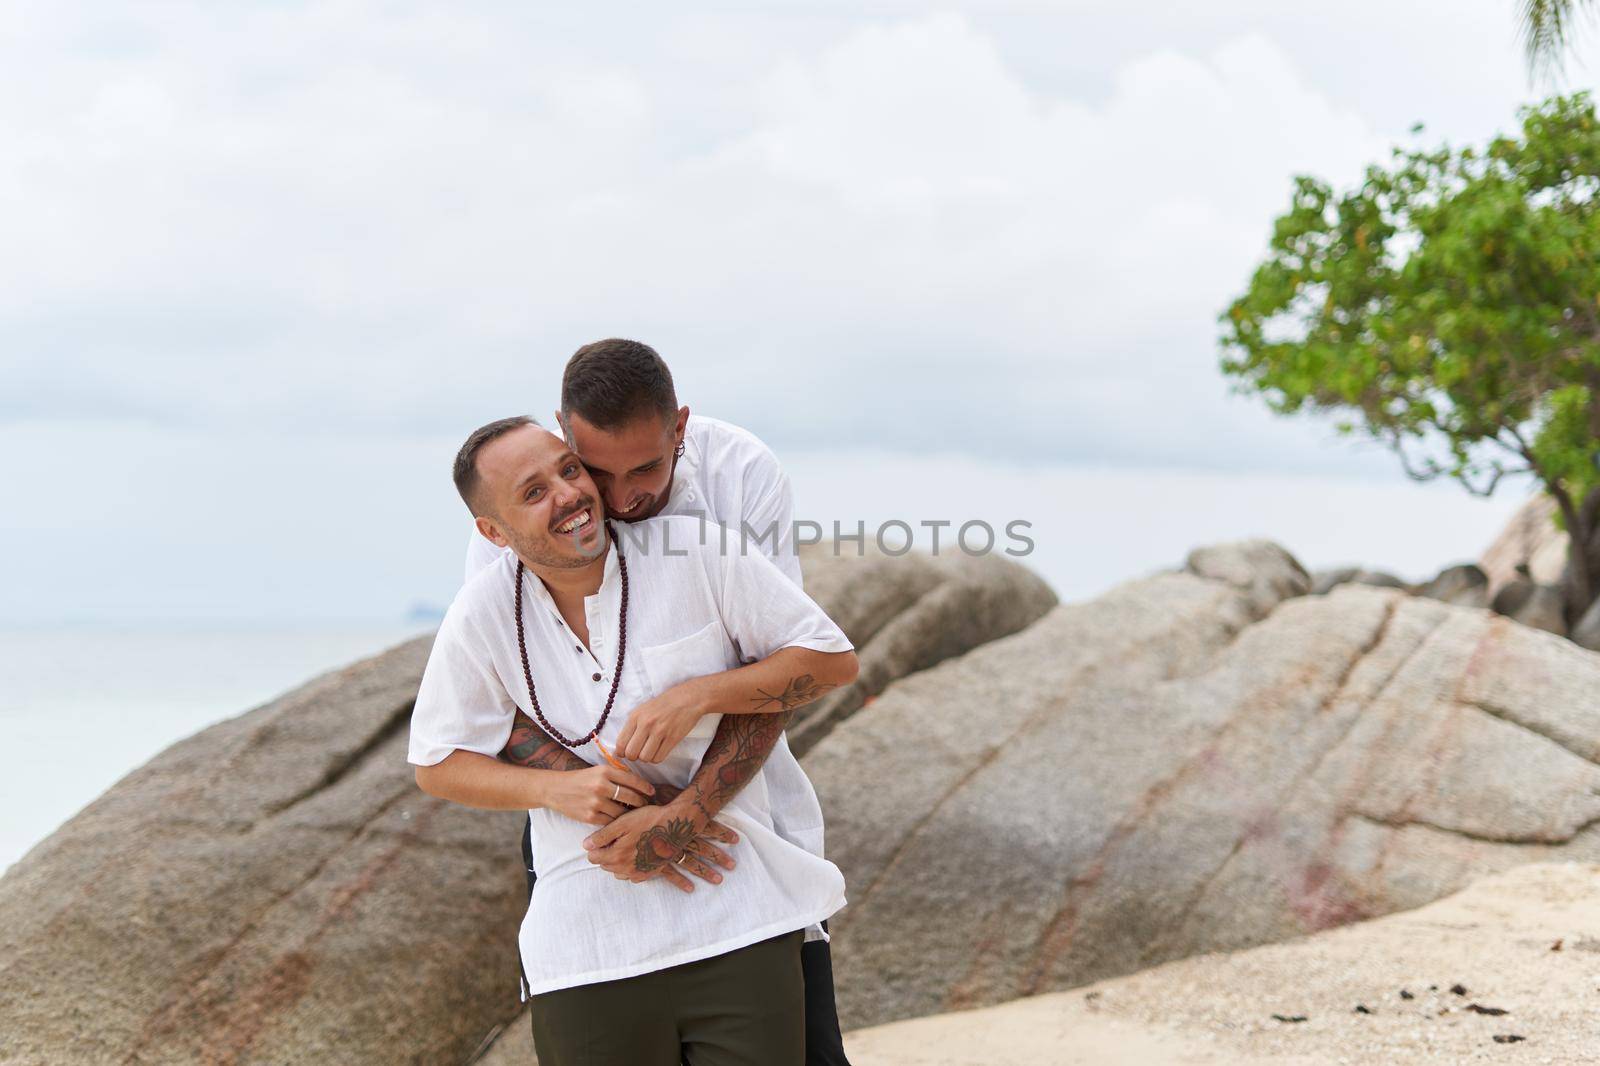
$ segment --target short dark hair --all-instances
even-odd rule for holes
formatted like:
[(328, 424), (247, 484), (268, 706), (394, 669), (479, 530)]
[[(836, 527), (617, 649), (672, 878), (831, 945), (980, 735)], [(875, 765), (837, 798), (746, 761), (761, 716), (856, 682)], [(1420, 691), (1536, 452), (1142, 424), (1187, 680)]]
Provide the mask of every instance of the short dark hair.
[(482, 513), (476, 502), (480, 479), (476, 465), (478, 455), (482, 448), (494, 440), (516, 429), (530, 425), (540, 425), (537, 421), (527, 415), (518, 415), (496, 420), (480, 427), (471, 433), (458, 451), (453, 464), (452, 474), (455, 486), (474, 517)]
[(648, 345), (632, 340), (611, 338), (584, 345), (567, 362), (562, 379), (561, 404), (563, 413), (577, 415), (602, 430), (614, 430), (645, 413), (655, 412), (669, 419), (677, 413), (678, 405), (671, 373), (657, 352)]

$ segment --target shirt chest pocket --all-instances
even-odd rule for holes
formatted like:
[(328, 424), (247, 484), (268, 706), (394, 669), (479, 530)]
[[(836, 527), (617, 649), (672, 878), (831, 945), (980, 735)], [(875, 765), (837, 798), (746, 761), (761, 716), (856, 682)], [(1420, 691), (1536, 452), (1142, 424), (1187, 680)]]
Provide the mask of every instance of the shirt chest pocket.
[[(719, 622), (711, 622), (701, 629), (678, 640), (643, 648), (640, 653), (642, 666), (654, 692), (660, 693), (686, 680), (722, 672), (729, 668), (731, 654), (723, 628)], [(720, 716), (702, 716), (688, 735), (692, 737), (713, 735)]]

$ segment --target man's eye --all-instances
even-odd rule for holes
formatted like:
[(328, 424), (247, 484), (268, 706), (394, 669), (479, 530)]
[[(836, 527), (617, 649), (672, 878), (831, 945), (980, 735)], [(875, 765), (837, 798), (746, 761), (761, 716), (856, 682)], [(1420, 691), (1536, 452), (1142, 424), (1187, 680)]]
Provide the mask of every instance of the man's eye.
[(564, 470), (564, 476), (571, 477), (576, 476), (578, 468), (577, 464), (569, 464)]
[(543, 493), (543, 488), (535, 487), (537, 488), (530, 489), (526, 496), (526, 500), (531, 502)]

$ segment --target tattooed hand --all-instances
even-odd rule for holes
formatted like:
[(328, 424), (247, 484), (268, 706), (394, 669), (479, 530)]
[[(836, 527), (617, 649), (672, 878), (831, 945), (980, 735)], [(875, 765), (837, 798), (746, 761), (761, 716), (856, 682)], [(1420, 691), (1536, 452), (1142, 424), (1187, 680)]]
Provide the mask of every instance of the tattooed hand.
[(723, 877), (716, 867), (732, 870), (736, 861), (713, 841), (731, 845), (738, 842), (737, 832), (720, 823), (704, 819), (691, 801), (679, 796), (669, 803), (647, 805), (623, 814), (584, 841), (590, 862), (602, 867), (619, 879), (640, 882), (663, 876), (684, 892), (694, 891), (683, 870), (715, 885)]
[(645, 829), (639, 836), (635, 848), (635, 870), (644, 873), (651, 873), (678, 859), (693, 842), (696, 835), (693, 822), (684, 818), (673, 818), (663, 826), (658, 824)]

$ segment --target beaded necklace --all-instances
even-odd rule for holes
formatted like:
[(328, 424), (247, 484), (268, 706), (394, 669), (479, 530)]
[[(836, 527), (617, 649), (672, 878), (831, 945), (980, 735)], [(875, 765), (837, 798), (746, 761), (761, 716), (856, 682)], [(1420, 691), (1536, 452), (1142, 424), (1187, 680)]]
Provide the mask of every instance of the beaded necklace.
[(593, 740), (609, 762), (618, 765), (612, 756), (601, 746), (597, 738), (612, 709), (622, 674), (626, 643), (626, 623), (628, 603), (628, 579), (626, 561), (609, 520), (606, 524), (607, 534), (617, 554), (621, 584), (617, 655), (613, 679), (603, 711), (593, 729), (580, 738), (570, 739), (553, 727), (542, 713), (535, 690), (525, 641), (522, 602), (524, 566), (519, 557), (517, 566), (514, 602), (514, 613), (521, 664), (535, 717), (541, 728), (551, 737), (568, 748), (576, 748)]

